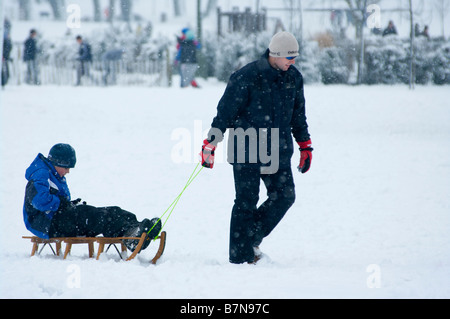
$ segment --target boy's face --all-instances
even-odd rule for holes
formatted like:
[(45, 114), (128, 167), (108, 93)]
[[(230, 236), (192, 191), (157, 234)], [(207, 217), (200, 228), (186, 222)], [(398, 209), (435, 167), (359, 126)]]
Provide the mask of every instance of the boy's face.
[(55, 166), (55, 168), (58, 174), (62, 177), (64, 177), (66, 174), (70, 173), (70, 168), (66, 168), (57, 166)]

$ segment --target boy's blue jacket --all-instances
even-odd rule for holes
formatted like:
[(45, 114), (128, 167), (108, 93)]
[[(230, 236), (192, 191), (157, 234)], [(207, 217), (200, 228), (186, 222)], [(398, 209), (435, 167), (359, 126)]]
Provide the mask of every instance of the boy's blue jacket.
[(54, 167), (42, 154), (38, 154), (36, 158), (26, 170), (25, 176), (28, 181), (26, 188), (23, 210), (24, 221), (27, 229), (35, 235), (41, 238), (49, 239), (49, 233), (51, 220), (60, 205), (60, 197), (65, 198), (70, 201), (70, 192), (65, 178), (60, 176)]

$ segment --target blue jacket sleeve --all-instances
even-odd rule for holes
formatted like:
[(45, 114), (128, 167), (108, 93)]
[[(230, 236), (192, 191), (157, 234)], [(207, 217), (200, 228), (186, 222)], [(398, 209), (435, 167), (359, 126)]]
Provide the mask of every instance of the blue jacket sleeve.
[(57, 195), (51, 194), (50, 189), (50, 177), (48, 172), (44, 170), (39, 170), (33, 175), (33, 179), (34, 187), (36, 191), (36, 195), (33, 198), (31, 203), (33, 207), (40, 211), (56, 211), (59, 207), (60, 203), (60, 199)]

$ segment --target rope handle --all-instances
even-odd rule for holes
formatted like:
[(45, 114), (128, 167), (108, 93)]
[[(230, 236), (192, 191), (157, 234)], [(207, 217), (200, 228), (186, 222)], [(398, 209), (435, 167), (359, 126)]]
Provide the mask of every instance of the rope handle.
[(167, 212), (169, 212), (169, 213), (162, 226), (160, 231), (156, 237), (154, 238), (157, 238), (161, 232), (171, 215), (174, 209), (175, 208), (184, 192), (190, 185), (193, 181), (199, 174), (203, 168), (201, 165), (199, 170), (198, 168), (200, 164), (198, 162), (194, 170), (191, 174), (185, 185), (180, 193), (172, 202), (169, 206), (164, 212), (158, 220), (151, 228), (147, 233), (148, 235), (152, 230), (154, 228)]

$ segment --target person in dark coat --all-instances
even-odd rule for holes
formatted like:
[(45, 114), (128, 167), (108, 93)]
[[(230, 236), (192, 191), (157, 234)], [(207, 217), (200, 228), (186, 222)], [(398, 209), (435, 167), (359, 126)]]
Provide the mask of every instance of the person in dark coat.
[[(114, 84), (116, 83), (116, 63), (121, 60), (125, 51), (124, 49), (114, 49), (108, 51), (103, 54), (102, 59), (102, 69), (103, 73), (102, 77), (103, 85)], [(110, 78), (109, 82), (108, 78)]]
[(36, 58), (37, 54), (37, 49), (36, 38), (37, 34), (36, 30), (32, 29), (29, 36), (24, 44), (24, 52), (23, 61), (27, 63), (26, 83), (35, 85), (39, 85), (38, 75), (38, 71)]
[[(148, 219), (138, 222), (135, 215), (116, 206), (104, 207), (95, 207), (82, 202), (81, 199), (71, 200), (71, 195), (65, 177), (76, 164), (76, 152), (69, 144), (59, 143), (51, 148), (47, 157), (39, 153), (26, 171), (25, 176), (28, 182), (26, 187), (23, 210), (24, 221), (26, 228), (36, 236), (46, 239), (60, 237), (93, 237), (102, 234), (106, 237), (140, 237), (142, 233), (150, 231), (148, 235), (149, 239), (156, 237), (161, 229), (161, 223), (158, 218)], [(133, 251), (139, 240), (126, 240), (124, 242), (128, 249)], [(146, 240), (143, 248), (147, 247), (151, 240)]]
[[(228, 161), (232, 164), (235, 184), (235, 201), (232, 211), (230, 227), (230, 236), (229, 259), (231, 263), (256, 262), (261, 256), (258, 245), (269, 235), (295, 201), (295, 189), (291, 167), (291, 158), (294, 150), (292, 135), (300, 147), (300, 163), (298, 168), (303, 174), (309, 170), (312, 157), (311, 141), (305, 114), (305, 103), (302, 74), (293, 66), (299, 49), (298, 43), (294, 36), (287, 32), (280, 32), (273, 36), (268, 48), (260, 59), (250, 63), (232, 74), (223, 95), (218, 104), (217, 113), (213, 120), (207, 137), (202, 145), (201, 160), (203, 167), (213, 168), (214, 162), (214, 153), (218, 143), (222, 141), (225, 131), (229, 129), (228, 146)], [(261, 179), (268, 190), (268, 198), (263, 204), (257, 207)]]
[(4, 35), (3, 44), (2, 61), (1, 82), (2, 87), (3, 87), (7, 84), (9, 77), (9, 66), (8, 62), (10, 59), (10, 55), (12, 48), (12, 42), (10, 38), (10, 34), (9, 33), (5, 31)]
[(397, 35), (397, 31), (395, 26), (393, 22), (394, 21), (389, 21), (388, 25), (384, 30), (382, 34), (383, 37), (389, 35)]
[(90, 44), (83, 40), (83, 39), (79, 34), (76, 38), (76, 40), (79, 45), (79, 49), (78, 53), (79, 55), (77, 59), (77, 80), (76, 84), (77, 86), (81, 85), (81, 80), (82, 76), (87, 76), (87, 77), (92, 79), (90, 75), (90, 64), (92, 61), (92, 56)]
[(201, 47), (199, 42), (195, 38), (194, 33), (188, 29), (184, 32), (184, 36), (178, 39), (178, 46), (179, 48), (176, 59), (180, 65), (181, 87), (184, 88), (190, 85), (196, 88), (199, 88), (198, 84), (195, 79), (195, 74), (197, 70), (198, 66), (197, 55), (197, 50)]
[(420, 32), (419, 36), (425, 36), (423, 37), (427, 38), (427, 40), (430, 40), (429, 29), (430, 28), (426, 25), (423, 30), (424, 31)]

